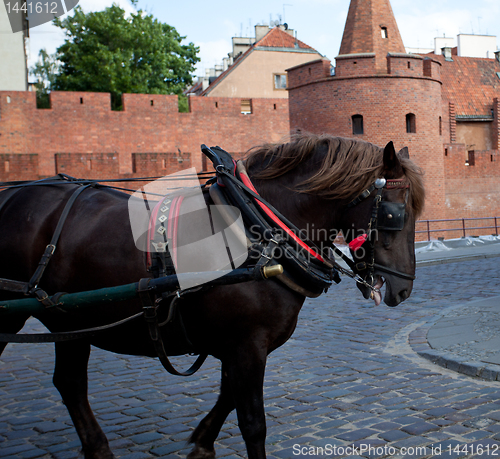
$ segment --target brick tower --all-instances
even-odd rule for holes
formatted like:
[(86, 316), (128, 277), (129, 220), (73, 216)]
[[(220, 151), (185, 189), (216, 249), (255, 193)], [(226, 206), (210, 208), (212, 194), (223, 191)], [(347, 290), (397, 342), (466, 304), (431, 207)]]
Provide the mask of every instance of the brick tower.
[(386, 73), (387, 66), (385, 57), (390, 53), (405, 53), (405, 49), (392, 10), (389, 0), (352, 0), (349, 9), (339, 54), (344, 55), (364, 53), (375, 53), (376, 67), (378, 73)]
[(351, 0), (342, 42), (334, 72), (328, 59), (320, 59), (288, 69), (290, 124), (292, 133), (298, 130), (360, 138), (381, 146), (392, 140), (398, 149), (408, 145), (411, 158), (424, 168), (427, 192), (425, 218), (445, 218), (444, 162), (442, 128), (443, 120), (441, 94), (440, 62), (434, 58), (406, 53), (389, 0)]

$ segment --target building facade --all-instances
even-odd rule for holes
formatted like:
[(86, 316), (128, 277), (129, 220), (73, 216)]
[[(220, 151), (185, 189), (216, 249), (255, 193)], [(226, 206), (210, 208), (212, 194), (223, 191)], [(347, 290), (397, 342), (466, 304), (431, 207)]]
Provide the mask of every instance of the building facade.
[[(7, 90), (24, 91), (28, 89), (28, 81), (27, 62), (25, 46), (25, 42), (28, 34), (24, 31), (13, 33), (7, 12), (5, 3), (1, 1), (0, 6), (0, 91)], [(22, 14), (13, 15), (12, 20), (24, 21), (25, 19)], [(22, 24), (18, 24), (18, 29), (22, 29)]]
[(439, 219), (500, 215), (500, 177), (498, 101), (500, 97), (500, 63), (497, 59), (460, 57), (450, 48), (448, 57), (432, 53), (423, 55), (406, 53), (389, 0), (351, 0), (339, 55), (336, 59), (335, 74), (331, 75), (331, 61), (320, 59), (288, 69), (290, 122), (291, 131), (305, 131), (360, 138), (382, 146), (392, 139), (398, 149), (407, 146), (411, 156), (425, 171), (427, 197), (424, 218)]
[(233, 37), (233, 52), (224, 60), (223, 64), (211, 72), (201, 91), (197, 90), (197, 94), (209, 97), (269, 98), (288, 98), (286, 69), (322, 57), (320, 53), (295, 37), (294, 31), (282, 24), (275, 27), (261, 26), (255, 26), (255, 38), (240, 37)]

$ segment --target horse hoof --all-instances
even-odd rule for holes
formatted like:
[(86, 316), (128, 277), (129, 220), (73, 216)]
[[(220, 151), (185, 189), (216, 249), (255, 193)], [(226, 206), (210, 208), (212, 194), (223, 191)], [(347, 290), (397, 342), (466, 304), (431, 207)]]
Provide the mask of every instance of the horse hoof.
[(201, 447), (195, 446), (188, 455), (186, 459), (213, 459), (216, 457), (214, 448), (210, 449), (209, 449)]
[(115, 455), (108, 449), (110, 448), (106, 448), (101, 450), (90, 453), (85, 453), (84, 455), (85, 459), (116, 459)]

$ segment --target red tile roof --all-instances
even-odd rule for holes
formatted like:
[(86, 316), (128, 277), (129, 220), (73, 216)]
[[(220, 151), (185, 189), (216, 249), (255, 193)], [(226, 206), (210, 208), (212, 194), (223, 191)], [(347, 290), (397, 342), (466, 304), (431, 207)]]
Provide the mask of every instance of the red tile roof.
[(278, 27), (274, 27), (260, 40), (254, 45), (257, 47), (262, 47), (285, 48), (292, 48), (309, 49), (314, 50), (314, 49)]
[(500, 72), (500, 63), (495, 59), (464, 57), (453, 56), (453, 62), (445, 61), (444, 56), (433, 56), (433, 58), (440, 61), (442, 65), (441, 70), (441, 77), (443, 84), (443, 98), (455, 103), (457, 115), (476, 116), (486, 116), (490, 117), (494, 98), (500, 98), (500, 79), (496, 72)]

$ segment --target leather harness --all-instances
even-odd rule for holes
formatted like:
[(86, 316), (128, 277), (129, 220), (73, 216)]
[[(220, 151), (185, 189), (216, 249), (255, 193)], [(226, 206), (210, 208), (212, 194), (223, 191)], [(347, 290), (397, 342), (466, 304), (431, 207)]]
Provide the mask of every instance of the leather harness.
[[(255, 269), (259, 271), (268, 266), (283, 264), (285, 272), (276, 278), (290, 288), (306, 296), (315, 297), (327, 290), (333, 282), (340, 282), (339, 271), (347, 274), (358, 282), (375, 289), (366, 279), (372, 279), (375, 269), (413, 281), (414, 276), (374, 263), (374, 232), (379, 229), (390, 230), (401, 230), (404, 223), (404, 212), (406, 203), (393, 203), (382, 201), (383, 188), (409, 188), (403, 181), (380, 179), (349, 203), (348, 208), (353, 207), (367, 198), (376, 190), (367, 238), (370, 254), (370, 263), (355, 263), (333, 244), (333, 250), (353, 271), (346, 271), (334, 261), (324, 257), (312, 242), (299, 238), (300, 230), (257, 193), (241, 162), (237, 165), (229, 154), (218, 147), (209, 148), (202, 144), (202, 151), (212, 161), (217, 174), (217, 183), (211, 180), (210, 194), (213, 200), (233, 205), (240, 209), (247, 228), (259, 229), (260, 241), (254, 242), (252, 249), (258, 254)], [(185, 330), (177, 303), (183, 295), (200, 289), (179, 290), (159, 297), (152, 294), (149, 286), (150, 278), (140, 279), (138, 293), (144, 309), (140, 313), (109, 325), (71, 332), (30, 335), (0, 334), (0, 342), (54, 342), (85, 338), (143, 316), (146, 321), (154, 348), (162, 364), (173, 375), (190, 376), (198, 370), (206, 358), (207, 354), (200, 354), (190, 369), (185, 372), (179, 372), (170, 364), (159, 328), (177, 319), (176, 325), (182, 329), (187, 347), (194, 350)], [(177, 228), (172, 222), (177, 220), (182, 202), (182, 195), (171, 198), (167, 196), (160, 201), (153, 210), (148, 235), (147, 269), (157, 278), (175, 273), (173, 259), (176, 255)], [(82, 184), (75, 179), (64, 175), (45, 180), (51, 184), (50, 180), (62, 180), (79, 184), (65, 205), (52, 238), (45, 250), (34, 274), (27, 283), (0, 278), (0, 290), (4, 290), (34, 296), (48, 309), (57, 308), (57, 295), (51, 297), (38, 286), (45, 270), (56, 249), (63, 226), (77, 198), (88, 188), (99, 184), (87, 181)], [(157, 313), (161, 302), (171, 299), (166, 320), (160, 324)], [(167, 247), (167, 240), (171, 240), (173, 247)], [(43, 180), (26, 185), (41, 184)], [(5, 200), (0, 206), (0, 211), (5, 204)], [(282, 255), (277, 254), (280, 247)]]

